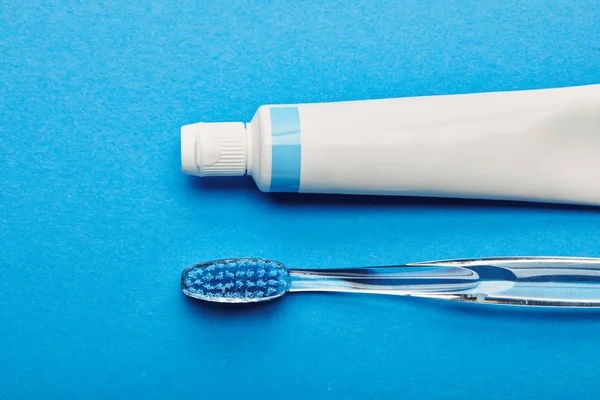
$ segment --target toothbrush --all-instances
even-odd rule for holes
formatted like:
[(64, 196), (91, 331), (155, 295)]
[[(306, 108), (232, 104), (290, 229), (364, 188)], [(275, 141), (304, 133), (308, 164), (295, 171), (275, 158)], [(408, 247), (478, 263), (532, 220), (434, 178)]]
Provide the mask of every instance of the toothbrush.
[(527, 306), (567, 307), (591, 308), (600, 306), (600, 258), (552, 257), (505, 257), (422, 262), (402, 265), (343, 269), (289, 269), (277, 261), (253, 258), (238, 258), (213, 261), (188, 267), (182, 272), (181, 287), (185, 295), (202, 300), (223, 303), (255, 303), (279, 298), (288, 292), (312, 291), (366, 293), (420, 297), (465, 302)]

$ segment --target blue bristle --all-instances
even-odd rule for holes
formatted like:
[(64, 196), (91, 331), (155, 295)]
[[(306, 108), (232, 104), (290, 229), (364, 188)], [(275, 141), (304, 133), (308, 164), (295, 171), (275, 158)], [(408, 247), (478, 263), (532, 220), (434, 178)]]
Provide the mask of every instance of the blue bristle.
[(199, 265), (186, 270), (182, 280), (184, 291), (194, 297), (209, 299), (215, 299), (223, 301), (239, 301), (263, 299), (280, 296), (288, 289), (289, 277), (284, 266), (275, 262), (247, 259)]

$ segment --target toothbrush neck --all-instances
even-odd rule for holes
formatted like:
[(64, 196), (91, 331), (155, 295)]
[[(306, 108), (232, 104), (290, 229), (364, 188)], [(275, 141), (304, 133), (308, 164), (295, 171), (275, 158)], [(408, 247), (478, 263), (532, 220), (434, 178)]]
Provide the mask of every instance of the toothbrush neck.
[(410, 293), (468, 289), (476, 286), (479, 276), (475, 272), (465, 268), (457, 267), (426, 267), (399, 266), (395, 267), (382, 267), (355, 269), (314, 270), (289, 270), (291, 292), (300, 291), (358, 292), (369, 293), (408, 294)]

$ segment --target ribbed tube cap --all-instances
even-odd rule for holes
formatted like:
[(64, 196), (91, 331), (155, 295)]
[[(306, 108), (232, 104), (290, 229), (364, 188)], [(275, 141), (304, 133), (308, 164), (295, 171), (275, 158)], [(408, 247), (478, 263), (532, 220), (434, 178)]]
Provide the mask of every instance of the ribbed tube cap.
[(187, 174), (201, 176), (237, 176), (244, 175), (246, 171), (246, 132), (243, 122), (229, 122), (225, 123), (199, 123), (181, 126), (181, 157), (182, 171)]

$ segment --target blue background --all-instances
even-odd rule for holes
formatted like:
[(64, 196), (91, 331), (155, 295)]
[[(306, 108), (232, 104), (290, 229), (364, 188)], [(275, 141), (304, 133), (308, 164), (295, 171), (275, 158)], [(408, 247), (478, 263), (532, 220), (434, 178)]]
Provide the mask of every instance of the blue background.
[(274, 303), (248, 308), (211, 307), (184, 298), (179, 288), (179, 273), (189, 264), (223, 257), (258, 256), (282, 261), (290, 266), (335, 267), (387, 264), (448, 258), (514, 255), (600, 256), (600, 212), (591, 208), (454, 200), (281, 195), (261, 194), (249, 179), (203, 181), (180, 174), (179, 126), (200, 121), (248, 120), (262, 103), (312, 102), (534, 88), (600, 83), (600, 2), (587, 0), (537, 1), (253, 1), (201, 2), (187, 1), (0, 1), (0, 399), (144, 398), (220, 399), (415, 398), (455, 399), (562, 398), (597, 399), (600, 382), (600, 315), (509, 311), (376, 296), (307, 294), (290, 295)]

